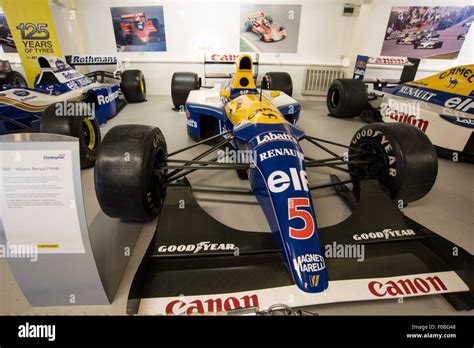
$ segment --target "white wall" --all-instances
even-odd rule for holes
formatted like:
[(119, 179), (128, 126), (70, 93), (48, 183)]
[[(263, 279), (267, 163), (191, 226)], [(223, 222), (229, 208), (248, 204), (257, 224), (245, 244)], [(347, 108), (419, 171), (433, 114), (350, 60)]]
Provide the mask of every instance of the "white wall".
[[(471, 0), (331, 0), (294, 0), (250, 1), (222, 0), (218, 1), (184, 0), (49, 0), (63, 54), (118, 55), (119, 59), (131, 59), (130, 67), (143, 70), (147, 80), (148, 94), (170, 94), (170, 81), (174, 71), (191, 71), (203, 74), (202, 60), (205, 52), (220, 53), (239, 53), (240, 3), (264, 3), (301, 4), (302, 8), (298, 50), (297, 54), (280, 54), (266, 53), (260, 55), (261, 65), (261, 72), (272, 71), (287, 71), (292, 75), (296, 97), (301, 98), (300, 92), (303, 79), (304, 65), (342, 65), (344, 56), (349, 59), (349, 72), (358, 53), (377, 57), (380, 53), (391, 6), (410, 5), (473, 5)], [(167, 52), (116, 53), (110, 6), (146, 6), (163, 5), (164, 9)], [(457, 61), (447, 60), (422, 60), (419, 71), (419, 77), (431, 74), (457, 64), (473, 63), (474, 37), (472, 29), (465, 41)], [(352, 17), (342, 16), (343, 4), (347, 2), (358, 2), (362, 4), (356, 15)], [(371, 71), (383, 77), (399, 77), (399, 70), (383, 68)], [(14, 60), (18, 55), (10, 54), (5, 58)], [(74, 8), (74, 20), (69, 16)]]

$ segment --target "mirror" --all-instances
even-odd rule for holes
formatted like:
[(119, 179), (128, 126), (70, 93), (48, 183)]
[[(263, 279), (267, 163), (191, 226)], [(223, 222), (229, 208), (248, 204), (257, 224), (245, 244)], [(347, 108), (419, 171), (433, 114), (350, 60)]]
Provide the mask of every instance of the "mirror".
[(280, 94), (280, 91), (278, 91), (274, 90), (270, 92), (270, 96), (273, 98), (280, 96), (281, 92)]

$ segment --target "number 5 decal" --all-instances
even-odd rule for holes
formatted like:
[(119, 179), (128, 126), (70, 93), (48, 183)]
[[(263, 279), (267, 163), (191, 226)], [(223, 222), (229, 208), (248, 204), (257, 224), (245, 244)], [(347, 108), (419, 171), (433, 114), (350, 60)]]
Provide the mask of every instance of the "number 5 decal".
[(289, 231), (289, 237), (297, 239), (307, 239), (311, 237), (314, 233), (315, 225), (313, 217), (311, 213), (301, 208), (310, 207), (310, 203), (308, 198), (288, 198), (289, 214), (289, 219), (290, 221), (295, 218), (301, 218), (304, 222), (304, 227), (300, 229), (295, 229), (290, 226)]

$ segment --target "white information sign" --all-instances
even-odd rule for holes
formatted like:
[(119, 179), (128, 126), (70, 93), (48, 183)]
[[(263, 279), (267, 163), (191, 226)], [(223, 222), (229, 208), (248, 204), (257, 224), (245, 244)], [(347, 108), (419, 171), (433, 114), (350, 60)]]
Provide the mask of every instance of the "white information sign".
[(0, 196), (1, 200), (0, 215), (7, 241), (11, 245), (36, 245), (40, 254), (85, 253), (76, 205), (76, 200), (74, 188), (72, 155), (71, 150), (31, 150), (5, 151), (1, 150), (0, 155)]

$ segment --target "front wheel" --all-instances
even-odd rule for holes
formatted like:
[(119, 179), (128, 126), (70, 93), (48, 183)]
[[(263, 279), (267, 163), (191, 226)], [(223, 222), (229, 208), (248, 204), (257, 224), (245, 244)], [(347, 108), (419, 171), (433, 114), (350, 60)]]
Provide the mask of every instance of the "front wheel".
[(401, 123), (375, 123), (361, 127), (350, 142), (349, 156), (359, 154), (358, 161), (366, 160), (370, 163), (358, 164), (350, 164), (349, 169), (355, 182), (356, 193), (358, 187), (357, 182), (362, 179), (378, 179), (388, 190), (392, 198), (397, 201), (401, 200), (405, 204), (415, 201), (425, 196), (432, 188), (436, 180), (438, 168), (438, 161), (435, 149), (428, 137), (419, 129), (412, 125)]
[(124, 70), (121, 75), (121, 82), (120, 86), (126, 100), (130, 102), (142, 102), (146, 100), (146, 88), (145, 79), (142, 71), (138, 70)]
[[(98, 150), (101, 144), (101, 134), (99, 126), (92, 109), (86, 103), (80, 102), (58, 102), (49, 106), (44, 110), (41, 118), (40, 131), (46, 133), (58, 134), (75, 137), (79, 139), (79, 150), (81, 169), (85, 169), (94, 166), (96, 159)], [(73, 109), (73, 113), (69, 112)]]
[(157, 216), (161, 207), (165, 192), (165, 177), (168, 171), (161, 169), (167, 157), (167, 148), (165, 139), (159, 128), (142, 125), (121, 125), (111, 129), (105, 136), (97, 158), (94, 176), (96, 195), (100, 206), (103, 212), (110, 217), (119, 218), (126, 221), (150, 221)]

